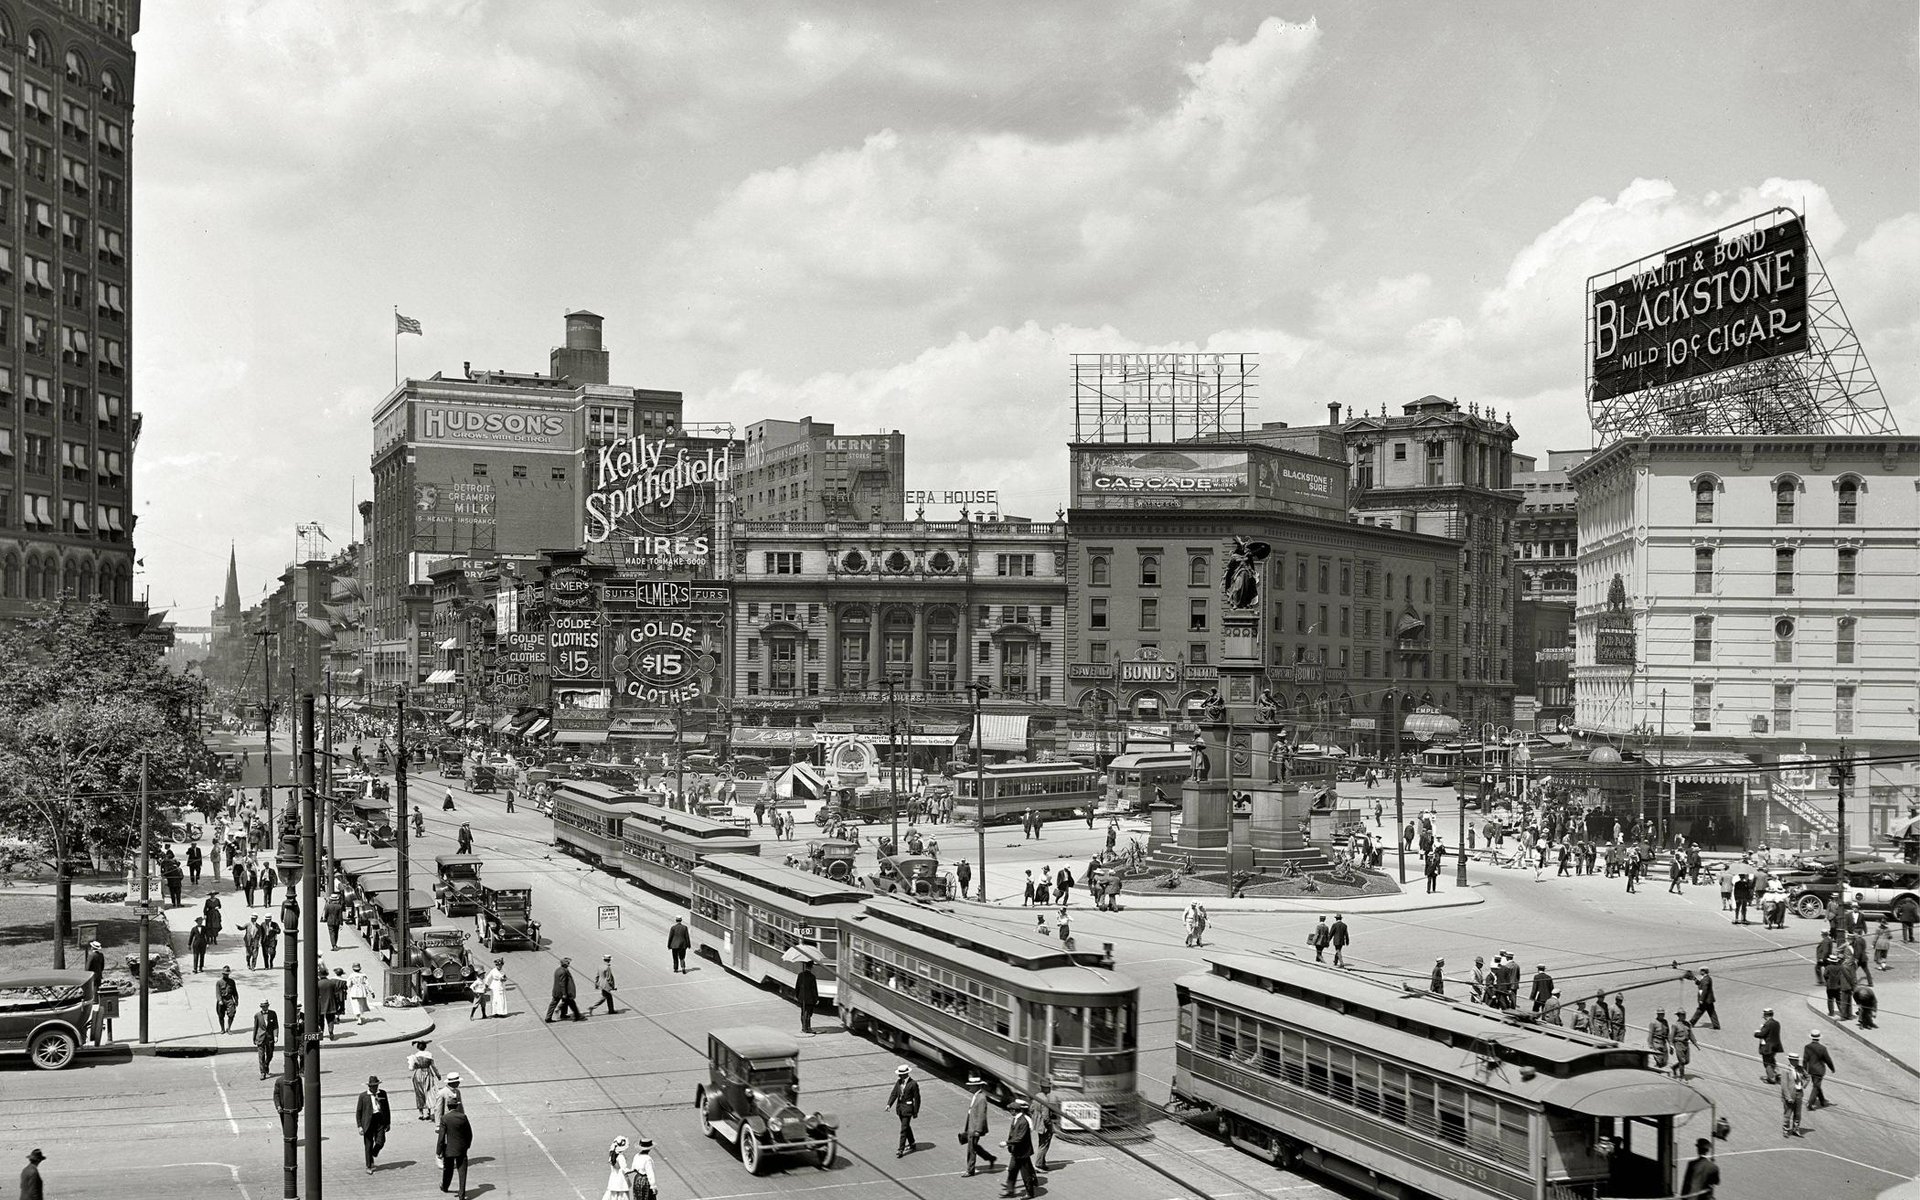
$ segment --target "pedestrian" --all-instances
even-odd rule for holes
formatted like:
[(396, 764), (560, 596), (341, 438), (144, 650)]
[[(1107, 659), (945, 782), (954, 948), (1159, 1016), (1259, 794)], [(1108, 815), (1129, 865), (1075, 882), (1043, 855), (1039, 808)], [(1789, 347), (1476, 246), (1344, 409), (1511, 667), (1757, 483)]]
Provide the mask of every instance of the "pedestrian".
[(1773, 1008), (1763, 1008), (1761, 1026), (1752, 1036), (1759, 1042), (1758, 1050), (1763, 1066), (1763, 1081), (1772, 1085), (1778, 1082), (1777, 1057), (1784, 1049), (1779, 1021), (1775, 1018)]
[(1008, 1134), (1003, 1143), (1009, 1154), (1010, 1162), (1001, 1197), (1013, 1197), (1016, 1180), (1023, 1184), (1027, 1200), (1033, 1200), (1037, 1195), (1037, 1180), (1033, 1163), (1034, 1133), (1030, 1102), (1024, 1099), (1017, 1099), (1012, 1102), (1013, 1113)]
[(1902, 927), (1902, 942), (1910, 944), (1916, 942), (1915, 926), (1920, 923), (1920, 904), (1907, 903), (1898, 906), (1895, 914)]
[(959, 896), (962, 900), (967, 897), (972, 874), (970, 863), (963, 858), (955, 865), (955, 873)]
[(1348, 929), (1341, 914), (1336, 914), (1330, 930), (1330, 943), (1334, 950), (1334, 963), (1335, 967), (1344, 966), (1344, 949), (1351, 943)]
[(971, 1074), (967, 1080), (970, 1096), (959, 1137), (966, 1150), (966, 1162), (965, 1177), (975, 1175), (977, 1159), (985, 1159), (989, 1170), (997, 1169), (998, 1158), (980, 1144), (989, 1131), (985, 1080), (977, 1074)]
[(1592, 1013), (1587, 1009), (1587, 1000), (1581, 999), (1576, 1002), (1576, 1008), (1571, 1020), (1571, 1027), (1577, 1032), (1590, 1034), (1594, 1032)]
[(356, 1114), (356, 1123), (363, 1140), (366, 1170), (369, 1175), (374, 1173), (377, 1156), (384, 1149), (387, 1133), (391, 1125), (391, 1115), (389, 1099), (377, 1076), (370, 1076), (366, 1091), (359, 1096)]
[(1190, 901), (1183, 913), (1183, 922), (1185, 929), (1185, 938), (1184, 945), (1189, 948), (1198, 945), (1199, 931), (1199, 906), (1197, 902)]
[(1810, 1083), (1805, 1107), (1809, 1110), (1828, 1106), (1829, 1102), (1823, 1093), (1823, 1082), (1826, 1075), (1837, 1070), (1829, 1051), (1821, 1040), (1823, 1034), (1818, 1030), (1813, 1030), (1799, 1057)]
[(689, 929), (681, 916), (676, 916), (667, 934), (667, 946), (670, 952), (673, 973), (687, 973), (686, 959), (691, 942)]
[(1057, 926), (1057, 934), (1063, 949), (1070, 951), (1074, 948), (1074, 942), (1071, 934), (1070, 919), (1067, 908), (1063, 905), (1058, 909)]
[(1778, 1083), (1783, 1107), (1783, 1136), (1797, 1137), (1802, 1135), (1802, 1114), (1804, 1097), (1809, 1084), (1809, 1077), (1802, 1066), (1800, 1054), (1789, 1053), (1786, 1068), (1781, 1072)]
[(163, 870), (163, 878), (171, 898), (171, 906), (177, 908), (182, 906), (182, 892), (184, 881), (184, 873), (179, 865), (170, 854)]
[(1851, 1019), (1850, 985), (1847, 980), (1845, 967), (1837, 955), (1837, 950), (1824, 959), (1821, 966), (1828, 1016), (1837, 1019)]
[(1309, 935), (1309, 942), (1315, 949), (1315, 962), (1323, 962), (1325, 950), (1331, 939), (1331, 933), (1327, 917), (1323, 915), (1315, 928)]
[(261, 927), (260, 939), (260, 954), (264, 970), (273, 970), (284, 929), (275, 918), (270, 915)]
[(616, 1013), (614, 993), (617, 989), (611, 955), (604, 955), (602, 966), (596, 974), (593, 985), (601, 997), (589, 1007), (588, 1013), (596, 1011), (603, 1002), (606, 1006), (610, 1016)]
[(1062, 1115), (1062, 1106), (1053, 1081), (1050, 1077), (1042, 1077), (1040, 1090), (1032, 1099), (1032, 1113), (1038, 1136), (1034, 1162), (1036, 1169), (1042, 1173), (1048, 1172), (1047, 1158)]
[(191, 973), (202, 973), (207, 949), (207, 937), (204, 918), (196, 918), (188, 934), (188, 942), (191, 958)]
[(1891, 927), (1887, 915), (1882, 915), (1873, 937), (1874, 968), (1878, 970), (1887, 970), (1892, 941)]
[(917, 1142), (911, 1123), (919, 1113), (921, 1102), (920, 1085), (912, 1077), (908, 1064), (899, 1064), (896, 1069), (896, 1078), (884, 1106), (894, 1111), (899, 1124), (899, 1136), (895, 1158), (901, 1158), (917, 1149)]
[(463, 1103), (457, 1096), (449, 1100), (441, 1117), (435, 1151), (441, 1162), (442, 1176), (440, 1190), (446, 1193), (457, 1178), (458, 1200), (466, 1200), (467, 1172), (472, 1141), (472, 1127), (464, 1111)]
[(347, 999), (356, 1018), (356, 1024), (364, 1024), (374, 998), (374, 990), (371, 980), (357, 963), (352, 966), (352, 974), (347, 977)]
[(1561, 998), (1562, 993), (1556, 989), (1552, 993), (1540, 1016), (1541, 1023), (1558, 1026), (1563, 1025), (1564, 1021), (1562, 1016), (1563, 1002)]
[(470, 1021), (475, 1019), (476, 1011), (479, 1019), (487, 1019), (491, 993), (487, 976), (476, 972), (471, 979), (470, 986), (471, 1000), (469, 1014)]
[(1857, 984), (1853, 993), (1858, 1027), (1864, 1030), (1876, 1029), (1877, 996), (1869, 977), (1863, 976)]
[(1062, 866), (1055, 876), (1055, 902), (1063, 907), (1070, 903), (1071, 891), (1074, 885), (1074, 877), (1069, 868)]
[(812, 1026), (813, 1011), (818, 1002), (819, 996), (818, 982), (813, 970), (813, 962), (809, 958), (800, 963), (794, 986), (794, 991), (799, 1008), (801, 1032), (810, 1035), (814, 1033)]
[(1714, 983), (1709, 968), (1702, 967), (1694, 980), (1697, 994), (1697, 1005), (1689, 1024), (1697, 1026), (1703, 1015), (1710, 1019), (1714, 1030), (1719, 1030), (1721, 1026), (1717, 1014)]
[(571, 957), (563, 957), (554, 972), (549, 1005), (545, 1015), (545, 1023), (552, 1023), (557, 1009), (562, 1020), (571, 1012), (573, 1021), (582, 1021), (586, 1019), (577, 1007), (576, 996), (576, 985), (570, 967)]
[(1670, 884), (1668, 889), (1670, 894), (1682, 894), (1682, 882), (1685, 868), (1683, 857), (1677, 852), (1670, 857)]
[(651, 1154), (655, 1144), (649, 1139), (641, 1136), (630, 1160), (627, 1175), (633, 1200), (657, 1200), (657, 1178)]
[(1696, 1143), (1696, 1157), (1686, 1165), (1681, 1194), (1687, 1200), (1714, 1200), (1720, 1177), (1720, 1171), (1712, 1156), (1713, 1144), (1710, 1138), (1697, 1138)]
[(43, 1182), (39, 1170), (39, 1165), (46, 1157), (41, 1149), (33, 1148), (27, 1156), (27, 1164), (21, 1171), (18, 1190), (19, 1200), (44, 1200)]
[(257, 1050), (261, 1080), (270, 1075), (272, 1055), (278, 1038), (279, 1020), (269, 1001), (262, 1001), (253, 1021), (252, 1042)]
[(1488, 977), (1484, 956), (1476, 956), (1469, 998), (1471, 1002), (1482, 1003), (1486, 1002), (1487, 997)]
[(223, 967), (221, 975), (215, 984), (216, 1013), (220, 1026), (220, 1032), (229, 1033), (236, 1018), (239, 1002), (237, 983), (232, 976), (230, 967)]
[(1668, 1067), (1670, 1030), (1664, 1009), (1659, 1009), (1654, 1020), (1650, 1024), (1648, 1030), (1648, 1047), (1652, 1050), (1657, 1068), (1664, 1070)]
[(1033, 902), (1035, 906), (1043, 908), (1047, 906), (1051, 898), (1049, 875), (1043, 870), (1035, 885)]
[(324, 910), (324, 920), (329, 934), (330, 950), (337, 951), (340, 931), (344, 921), (345, 906), (342, 894), (337, 889), (329, 893)]
[(433, 1118), (429, 1110), (434, 1095), (439, 1089), (442, 1078), (433, 1054), (427, 1050), (428, 1043), (425, 1039), (413, 1041), (414, 1052), (407, 1057), (407, 1066), (417, 1109), (417, 1121), (428, 1121)]
[(1530, 993), (1531, 1011), (1537, 1014), (1543, 1010), (1553, 993), (1553, 980), (1543, 964), (1538, 964), (1531, 982)]
[(321, 1014), (326, 1024), (329, 1038), (337, 1040), (337, 1024), (346, 1013), (348, 984), (344, 968), (334, 968), (331, 975), (322, 979), (321, 997), (324, 1001)]
[(248, 908), (255, 906), (256, 894), (261, 882), (260, 875), (257, 865), (248, 860), (243, 867), (241, 863), (236, 862), (235, 871), (240, 880), (240, 886), (244, 891)]
[(200, 881), (204, 862), (203, 853), (197, 843), (188, 847), (186, 861), (190, 884), (197, 886)]
[(1734, 874), (1730, 871), (1721, 871), (1718, 881), (1718, 885), (1722, 906), (1722, 911), (1733, 911), (1733, 900), (1735, 887)]
[(206, 935), (209, 945), (217, 944), (218, 934), (221, 928), (222, 904), (218, 896), (210, 891), (203, 902), (203, 915), (207, 929)]
[(276, 886), (276, 877), (273, 864), (269, 862), (259, 871), (259, 883), (262, 893), (262, 903), (264, 907), (271, 908), (273, 904), (274, 891)]
[(242, 928), (244, 956), (248, 970), (257, 969), (260, 946), (261, 932), (258, 916), (250, 916), (247, 924)]
[(447, 1072), (443, 1078), (441, 1087), (436, 1091), (430, 1102), (429, 1110), (437, 1130), (449, 1106), (461, 1102), (461, 1077), (458, 1072)]
[(471, 855), (473, 846), (473, 836), (469, 823), (462, 823), (457, 833), (457, 853), (461, 855)]
[(1676, 1079), (1686, 1079), (1686, 1066), (1690, 1063), (1692, 1049), (1695, 1043), (1691, 1024), (1684, 1015), (1676, 1015), (1669, 1036), (1673, 1064), (1672, 1073)]
[[(1032, 870), (1028, 869), (1025, 873), (1023, 888), (1023, 906), (1030, 906), (1034, 903), (1035, 887)], [(965, 865), (964, 860), (961, 866)]]
[(508, 1015), (506, 994), (508, 985), (508, 978), (504, 968), (504, 959), (496, 957), (486, 976), (493, 1017), (500, 1018)]

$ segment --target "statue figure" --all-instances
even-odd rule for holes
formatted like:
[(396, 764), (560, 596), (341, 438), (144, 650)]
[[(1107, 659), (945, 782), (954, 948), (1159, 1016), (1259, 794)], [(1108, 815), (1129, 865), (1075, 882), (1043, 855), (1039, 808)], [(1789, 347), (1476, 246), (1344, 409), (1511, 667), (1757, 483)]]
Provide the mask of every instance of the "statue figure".
[(1210, 690), (1202, 700), (1202, 712), (1204, 719), (1210, 722), (1219, 722), (1223, 720), (1225, 715), (1224, 704), (1220, 693), (1217, 687)]
[(1192, 766), (1190, 778), (1195, 782), (1204, 782), (1209, 779), (1210, 769), (1205, 740), (1203, 736), (1197, 736), (1191, 747), (1191, 758)]
[(1259, 714), (1261, 722), (1277, 724), (1281, 719), (1281, 702), (1272, 692), (1270, 688), (1263, 688), (1257, 700)]

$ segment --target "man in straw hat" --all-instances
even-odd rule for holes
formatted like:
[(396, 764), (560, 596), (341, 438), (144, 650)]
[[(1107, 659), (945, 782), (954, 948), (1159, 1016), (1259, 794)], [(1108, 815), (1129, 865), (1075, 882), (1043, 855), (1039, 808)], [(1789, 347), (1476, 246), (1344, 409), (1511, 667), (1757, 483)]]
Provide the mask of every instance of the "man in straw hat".
[(979, 1144), (988, 1132), (988, 1106), (986, 1092), (986, 1081), (975, 1072), (967, 1080), (970, 1096), (959, 1139), (966, 1148), (966, 1177), (975, 1175), (977, 1159), (984, 1158), (990, 1170), (997, 1169), (998, 1158)]
[(911, 1076), (910, 1068), (904, 1063), (896, 1067), (896, 1078), (884, 1107), (894, 1110), (899, 1122), (899, 1136), (896, 1157), (900, 1158), (917, 1149), (917, 1142), (912, 1126), (912, 1121), (919, 1113), (921, 1102), (920, 1084)]
[(1826, 1075), (1836, 1070), (1832, 1057), (1822, 1041), (1822, 1033), (1818, 1030), (1812, 1030), (1808, 1041), (1801, 1051), (1800, 1058), (1809, 1080), (1809, 1089), (1806, 1105), (1808, 1110), (1825, 1107), (1829, 1104), (1823, 1092), (1823, 1080)]
[(1003, 1143), (1010, 1155), (1010, 1163), (1001, 1196), (1013, 1198), (1016, 1179), (1023, 1184), (1026, 1197), (1030, 1200), (1037, 1196), (1037, 1181), (1033, 1163), (1034, 1136), (1029, 1101), (1017, 1098), (1012, 1104), (1013, 1114), (1007, 1137)]
[(1796, 1137), (1801, 1136), (1802, 1102), (1807, 1083), (1807, 1077), (1802, 1067), (1799, 1053), (1789, 1053), (1785, 1068), (1781, 1071), (1778, 1082), (1783, 1108), (1783, 1136)]

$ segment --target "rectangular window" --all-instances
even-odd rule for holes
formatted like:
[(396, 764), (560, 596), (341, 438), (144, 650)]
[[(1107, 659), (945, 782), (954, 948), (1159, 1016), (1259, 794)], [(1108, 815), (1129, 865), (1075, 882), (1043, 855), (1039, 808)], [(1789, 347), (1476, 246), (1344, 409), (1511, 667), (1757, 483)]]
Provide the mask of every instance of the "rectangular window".
[(1836, 689), (1836, 733), (1840, 735), (1852, 735), (1855, 731), (1855, 704), (1856, 688), (1851, 685), (1838, 685)]
[(1208, 601), (1200, 599), (1190, 600), (1189, 625), (1189, 631), (1202, 632), (1208, 630)]
[(758, 695), (760, 691), (760, 673), (756, 671), (748, 671), (746, 675), (746, 689), (748, 695)]
[(1407, 447), (1405, 442), (1397, 442), (1393, 444), (1393, 457), (1395, 461), (1405, 461), (1407, 454)]
[(1794, 568), (1795, 550), (1788, 547), (1780, 547), (1775, 550), (1774, 591), (1776, 596), (1789, 596), (1794, 594)]
[(797, 575), (801, 573), (801, 554), (797, 552), (764, 552), (764, 573), (771, 575)]
[(1773, 706), (1772, 720), (1774, 732), (1792, 732), (1793, 695), (1794, 691), (1793, 685), (1774, 685), (1773, 690)]
[(1142, 598), (1140, 602), (1140, 622), (1139, 627), (1143, 630), (1158, 630), (1158, 603), (1156, 598)]
[(565, 482), (567, 478), (567, 468), (563, 467), (553, 467), (551, 470), (551, 482)]
[(1712, 616), (1695, 616), (1693, 623), (1693, 661), (1697, 663), (1706, 663), (1711, 661), (1712, 653), (1712, 642), (1713, 620)]
[(1035, 554), (1001, 554), (996, 556), (996, 575), (1002, 577), (1032, 577), (1035, 573)]
[(1343, 596), (1351, 595), (1352, 572), (1350, 563), (1341, 562), (1339, 569), (1339, 593)]
[(1295, 607), (1295, 625), (1294, 632), (1305, 634), (1308, 630), (1308, 615), (1307, 605), (1298, 602)]
[(1192, 665), (1206, 665), (1208, 661), (1208, 647), (1206, 642), (1195, 642), (1189, 643), (1188, 654), (1188, 662)]
[(1089, 622), (1089, 629), (1108, 629), (1109, 623), (1108, 600), (1102, 596), (1090, 599)]
[(1089, 642), (1087, 650), (1090, 661), (1097, 663), (1104, 663), (1108, 655), (1108, 642), (1097, 640)]
[(1837, 592), (1842, 595), (1852, 595), (1856, 593), (1857, 581), (1857, 567), (1859, 551), (1853, 548), (1843, 548), (1838, 551)]
[(1713, 590), (1714, 558), (1714, 550), (1710, 547), (1696, 547), (1694, 553), (1694, 594), (1711, 594)]
[(1331, 568), (1328, 562), (1323, 561), (1318, 564), (1318, 590), (1322, 595), (1329, 592), (1330, 572)]
[(510, 469), (511, 478), (516, 479), (524, 479), (528, 478), (528, 470), (525, 464), (513, 464)]
[(1855, 638), (1856, 622), (1850, 618), (1840, 618), (1836, 624), (1836, 663), (1842, 665), (1853, 664), (1855, 660)]

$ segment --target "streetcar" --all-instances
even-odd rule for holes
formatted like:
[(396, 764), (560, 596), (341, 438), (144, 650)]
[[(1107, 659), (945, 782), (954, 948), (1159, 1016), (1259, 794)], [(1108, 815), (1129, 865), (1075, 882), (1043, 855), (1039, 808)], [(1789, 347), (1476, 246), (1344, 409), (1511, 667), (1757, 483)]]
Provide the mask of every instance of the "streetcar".
[(737, 824), (651, 806), (627, 817), (623, 822), (621, 836), (622, 851), (620, 872), (649, 887), (683, 900), (689, 896), (692, 870), (710, 856), (720, 854), (759, 855), (760, 843), (742, 834)]
[(1075, 815), (1099, 802), (1098, 771), (1071, 761), (990, 764), (960, 769), (953, 778), (956, 798), (951, 821), (965, 826), (982, 820), (987, 824), (1017, 821), (1029, 809), (1045, 819)]
[(838, 882), (757, 857), (741, 855), (713, 855), (692, 872), (690, 922), (699, 948), (727, 969), (756, 983), (773, 983), (790, 991), (797, 977), (797, 963), (786, 960), (790, 950), (813, 958), (820, 997), (832, 1001), (839, 991), (840, 928), (843, 918), (851, 916), (869, 893), (854, 884)]
[(1457, 744), (1428, 748), (1421, 753), (1418, 765), (1419, 776), (1422, 782), (1431, 786), (1451, 786), (1462, 769), (1462, 750)]
[(1703, 1113), (1695, 1137), (1716, 1126), (1710, 1101), (1691, 1086), (1652, 1068), (1650, 1051), (1296, 959), (1232, 955), (1209, 959), (1207, 969), (1176, 981), (1178, 1011), (1172, 1096), (1177, 1103), (1218, 1113), (1224, 1135), (1238, 1148), (1282, 1167), (1306, 1165), (1379, 1197), (1432, 1196), (1448, 1200), (1597, 1200), (1602, 1197), (1668, 1197), (1680, 1189), (1680, 1124)]
[(1113, 759), (1108, 767), (1105, 812), (1117, 813), (1144, 812), (1156, 800), (1156, 788), (1176, 804), (1180, 798), (1182, 783), (1192, 775), (1191, 753), (1163, 750), (1124, 753)]
[(555, 842), (564, 850), (610, 870), (619, 871), (623, 865), (622, 825), (627, 818), (650, 807), (643, 796), (610, 785), (591, 781), (569, 780), (555, 787), (552, 797), (552, 817)]
[(875, 898), (843, 923), (842, 973), (838, 1007), (848, 1028), (896, 1051), (917, 1050), (936, 1061), (979, 1072), (996, 1104), (1034, 1093), (1050, 1077), (1069, 1109), (1068, 1130), (1136, 1122), (1138, 984), (1113, 968), (1110, 944), (1101, 951), (1068, 949), (1056, 942), (901, 900)]

